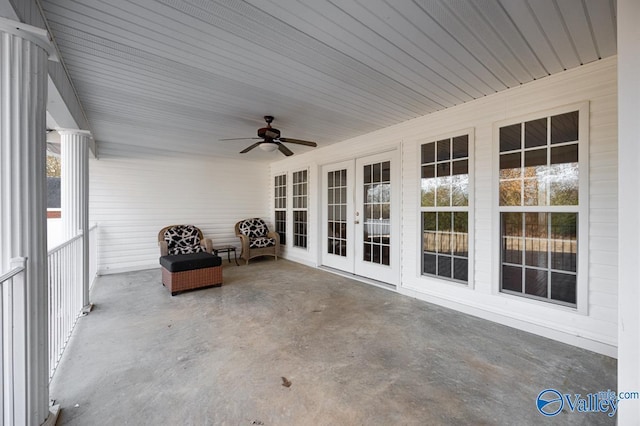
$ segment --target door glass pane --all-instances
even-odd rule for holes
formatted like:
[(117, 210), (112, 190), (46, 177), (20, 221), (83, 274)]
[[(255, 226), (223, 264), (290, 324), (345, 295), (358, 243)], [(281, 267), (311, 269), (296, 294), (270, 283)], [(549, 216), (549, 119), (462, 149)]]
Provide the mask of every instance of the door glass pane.
[(381, 182), (381, 165), (378, 163), (373, 165), (373, 175), (372, 182)]
[(380, 195), (378, 199), (380, 203), (389, 203), (390, 201), (390, 195), (391, 185), (388, 183), (384, 183), (379, 185), (378, 186), (379, 193)]
[(327, 253), (343, 257), (346, 257), (346, 249), (347, 241), (346, 234), (347, 220), (346, 216), (347, 202), (347, 188), (346, 169), (328, 172), (327, 199), (327, 215), (328, 219), (327, 228)]
[[(365, 177), (363, 187), (364, 192), (363, 219), (363, 261), (385, 265), (390, 265), (391, 223), (390, 213), (391, 185), (390, 161), (364, 165), (364, 173)], [(369, 183), (366, 178), (369, 173), (370, 179)]]

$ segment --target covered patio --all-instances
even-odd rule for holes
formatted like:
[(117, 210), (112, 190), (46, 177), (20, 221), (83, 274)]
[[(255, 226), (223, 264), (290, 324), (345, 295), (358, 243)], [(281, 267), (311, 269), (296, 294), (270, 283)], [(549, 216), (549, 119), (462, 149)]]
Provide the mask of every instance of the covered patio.
[[(244, 425), (276, 425), (507, 424), (532, 425), (541, 422), (534, 398), (545, 388), (567, 389), (585, 395), (597, 389), (616, 389), (616, 362), (612, 358), (499, 325), (324, 271), (285, 260), (254, 260), (247, 268), (224, 263), (225, 286), (169, 296), (161, 284), (158, 269), (99, 277), (93, 290), (94, 312), (80, 320), (51, 385), (51, 395), (63, 408), (57, 425), (143, 424)], [(563, 413), (563, 424), (615, 424), (615, 418), (602, 413), (568, 413)]]
[[(547, 414), (566, 423), (636, 424), (640, 415), (640, 196), (640, 120), (640, 3), (636, 0), (345, 1), (263, 0), (0, 0), (0, 424), (38, 426), (60, 424), (413, 424), (535, 424)], [(217, 249), (242, 251), (235, 224), (250, 218), (262, 219), (258, 239), (272, 234), (279, 261), (256, 260), (247, 265), (224, 264), (224, 286), (172, 296), (160, 283), (158, 231), (170, 225), (194, 225)], [(46, 157), (54, 141), (61, 159), (61, 245), (47, 248)], [(612, 416), (575, 407), (569, 396), (611, 391), (631, 395)]]

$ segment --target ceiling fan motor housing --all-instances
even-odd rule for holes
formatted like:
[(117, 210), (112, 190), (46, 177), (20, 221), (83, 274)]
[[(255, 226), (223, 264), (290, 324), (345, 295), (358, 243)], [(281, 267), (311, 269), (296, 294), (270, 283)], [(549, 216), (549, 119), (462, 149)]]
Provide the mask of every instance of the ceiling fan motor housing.
[(270, 127), (266, 127), (258, 129), (257, 133), (258, 137), (266, 139), (277, 139), (279, 138), (281, 133), (278, 129)]

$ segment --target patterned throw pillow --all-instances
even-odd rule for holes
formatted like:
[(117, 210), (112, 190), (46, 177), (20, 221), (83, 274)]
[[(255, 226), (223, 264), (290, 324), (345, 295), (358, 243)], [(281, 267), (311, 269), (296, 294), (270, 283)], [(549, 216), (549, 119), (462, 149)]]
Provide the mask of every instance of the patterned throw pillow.
[(169, 254), (182, 254), (195, 253), (205, 251), (205, 249), (200, 246), (200, 239), (198, 234), (198, 230), (195, 226), (189, 225), (177, 225), (179, 226), (174, 226), (165, 231), (164, 240), (167, 242)]
[(242, 221), (239, 226), (239, 231), (244, 235), (250, 238), (266, 237), (268, 230), (266, 223), (262, 219), (258, 218), (253, 218)]

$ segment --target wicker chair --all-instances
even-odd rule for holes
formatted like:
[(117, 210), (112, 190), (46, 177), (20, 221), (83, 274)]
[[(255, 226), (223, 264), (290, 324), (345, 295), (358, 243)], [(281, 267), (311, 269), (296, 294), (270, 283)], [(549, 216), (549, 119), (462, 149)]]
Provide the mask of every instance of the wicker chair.
[(243, 219), (235, 224), (235, 234), (240, 238), (242, 246), (240, 257), (248, 264), (250, 259), (261, 256), (274, 256), (276, 260), (279, 252), (280, 240), (279, 234), (275, 232), (270, 232), (265, 222), (259, 218)]
[(192, 225), (170, 225), (160, 230), (158, 234), (158, 244), (160, 248), (161, 256), (180, 254), (186, 254), (202, 252), (213, 253), (213, 247), (212, 240), (208, 238), (203, 238), (203, 234), (200, 229)]

